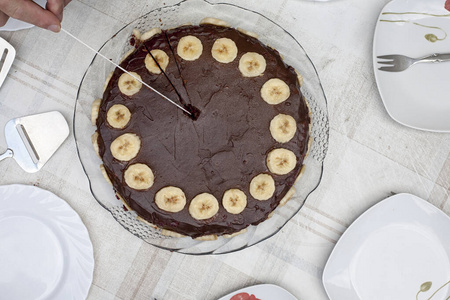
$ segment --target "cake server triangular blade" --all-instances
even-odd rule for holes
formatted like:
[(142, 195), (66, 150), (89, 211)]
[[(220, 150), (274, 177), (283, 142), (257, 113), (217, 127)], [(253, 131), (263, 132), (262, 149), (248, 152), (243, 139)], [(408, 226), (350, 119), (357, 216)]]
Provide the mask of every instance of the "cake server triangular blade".
[(9, 157), (13, 157), (16, 161), (26, 172), (33, 173), (41, 169), (43, 165), (47, 162), (65, 140), (69, 134), (69, 128), (67, 123), (62, 114), (56, 111), (22, 117), (13, 119), (8, 122), (5, 127), (5, 137), (8, 145), (8, 149), (4, 154), (0, 155), (0, 160)]

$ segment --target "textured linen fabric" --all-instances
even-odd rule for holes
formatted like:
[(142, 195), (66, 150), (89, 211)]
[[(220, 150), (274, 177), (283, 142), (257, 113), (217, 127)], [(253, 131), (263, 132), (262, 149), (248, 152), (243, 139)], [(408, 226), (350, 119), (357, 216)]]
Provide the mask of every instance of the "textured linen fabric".
[[(237, 289), (260, 283), (273, 283), (285, 288), (299, 299), (328, 299), (322, 284), (321, 278), (326, 261), (341, 234), (365, 210), (393, 193), (406, 192), (424, 198), (450, 215), (450, 135), (418, 131), (399, 125), (388, 116), (378, 93), (372, 67), (372, 42), (377, 16), (388, 0), (335, 0), (328, 2), (289, 0), (255, 0), (241, 1), (228, 1), (259, 12), (286, 28), (302, 45), (316, 66), (327, 96), (330, 121), (330, 141), (322, 181), (318, 189), (311, 194), (301, 211), (275, 236), (250, 248), (232, 254), (213, 256), (190, 256), (162, 250), (145, 243), (125, 230), (93, 198), (77, 155), (72, 128), (69, 138), (39, 173), (27, 174), (11, 159), (0, 162), (0, 184), (20, 183), (40, 186), (65, 199), (80, 216), (87, 227), (94, 247), (95, 265), (93, 282), (88, 296), (88, 300), (129, 299), (217, 299)], [(56, 34), (37, 28), (14, 32), (1, 32), (0, 36), (10, 42), (17, 50), (17, 56), (8, 76), (0, 90), (0, 125), (2, 129), (10, 118), (52, 110), (61, 111), (71, 125), (78, 86), (85, 71), (94, 56), (92, 52), (63, 33)], [(113, 34), (127, 23), (156, 7), (173, 4), (179, 1), (120, 0), (73, 0), (65, 9), (63, 27), (93, 47), (98, 48)], [(5, 150), (5, 138), (0, 134), (0, 150)]]

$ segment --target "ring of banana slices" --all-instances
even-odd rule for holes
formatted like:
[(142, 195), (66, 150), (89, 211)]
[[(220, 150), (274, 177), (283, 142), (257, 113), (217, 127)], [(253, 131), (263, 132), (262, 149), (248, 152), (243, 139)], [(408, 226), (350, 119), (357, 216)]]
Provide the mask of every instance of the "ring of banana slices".
[[(111, 183), (126, 207), (136, 211), (140, 220), (161, 229), (162, 233), (174, 237), (190, 236), (200, 240), (214, 240), (220, 235), (231, 237), (244, 232), (249, 225), (259, 223), (273, 214), (274, 208), (290, 199), (294, 193), (293, 182), (301, 175), (302, 163), (307, 153), (310, 120), (307, 104), (300, 92), (301, 76), (285, 64), (278, 52), (259, 42), (256, 34), (240, 28), (233, 30), (227, 22), (213, 18), (204, 18), (199, 26), (187, 25), (167, 30), (155, 28), (143, 33), (133, 29), (133, 37), (138, 42), (120, 64), (128, 73), (116, 69), (106, 80), (103, 98), (92, 102), (91, 123), (98, 128), (92, 136), (93, 148), (102, 161), (100, 169), (106, 180)], [(198, 120), (192, 121), (143, 86), (141, 81), (147, 82), (168, 97), (196, 106), (201, 112)]]

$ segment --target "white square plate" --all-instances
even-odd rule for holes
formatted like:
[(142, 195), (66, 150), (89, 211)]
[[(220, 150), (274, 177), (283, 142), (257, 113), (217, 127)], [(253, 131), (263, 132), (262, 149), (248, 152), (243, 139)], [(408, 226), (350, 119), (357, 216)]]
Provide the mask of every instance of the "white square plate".
[(414, 299), (429, 299), (435, 291), (436, 293), (431, 300), (446, 300), (450, 295), (450, 217), (428, 202), (410, 194), (399, 194), (388, 198), (375, 205), (360, 216), (344, 233), (334, 248), (324, 269), (323, 278), (324, 287), (331, 300), (343, 299), (347, 300)]
[[(450, 12), (444, 8), (445, 0), (394, 0), (384, 7), (378, 19), (374, 37), (373, 50), (373, 63), (376, 80), (381, 97), (388, 113), (395, 121), (410, 127), (423, 130), (441, 132), (450, 132), (450, 62), (438, 63), (425, 63), (416, 65), (402, 72), (389, 72), (377, 70), (381, 65), (377, 63), (377, 56), (396, 54), (400, 54), (416, 58), (436, 53), (450, 53)], [(433, 35), (440, 40), (432, 42), (424, 37)]]

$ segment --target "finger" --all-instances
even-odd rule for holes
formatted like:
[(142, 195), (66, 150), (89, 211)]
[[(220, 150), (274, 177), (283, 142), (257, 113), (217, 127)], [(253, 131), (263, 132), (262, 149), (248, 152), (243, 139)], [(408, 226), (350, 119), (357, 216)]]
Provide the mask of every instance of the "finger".
[(4, 26), (7, 22), (9, 18), (9, 16), (4, 13), (0, 11), (0, 27)]
[(71, 2), (71, 0), (48, 0), (46, 6), (47, 9), (55, 14), (61, 22), (63, 18), (63, 12), (64, 8), (67, 4)]
[(44, 9), (34, 2), (29, 0), (15, 0), (13, 1), (0, 1), (0, 10), (9, 16), (18, 19), (35, 25), (39, 27), (51, 30), (57, 32), (60, 30), (60, 22), (54, 13)]
[(62, 0), (48, 0), (46, 6), (47, 9), (55, 15), (56, 15), (60, 22), (61, 21), (62, 21), (63, 14), (63, 10), (65, 5), (65, 2)]

